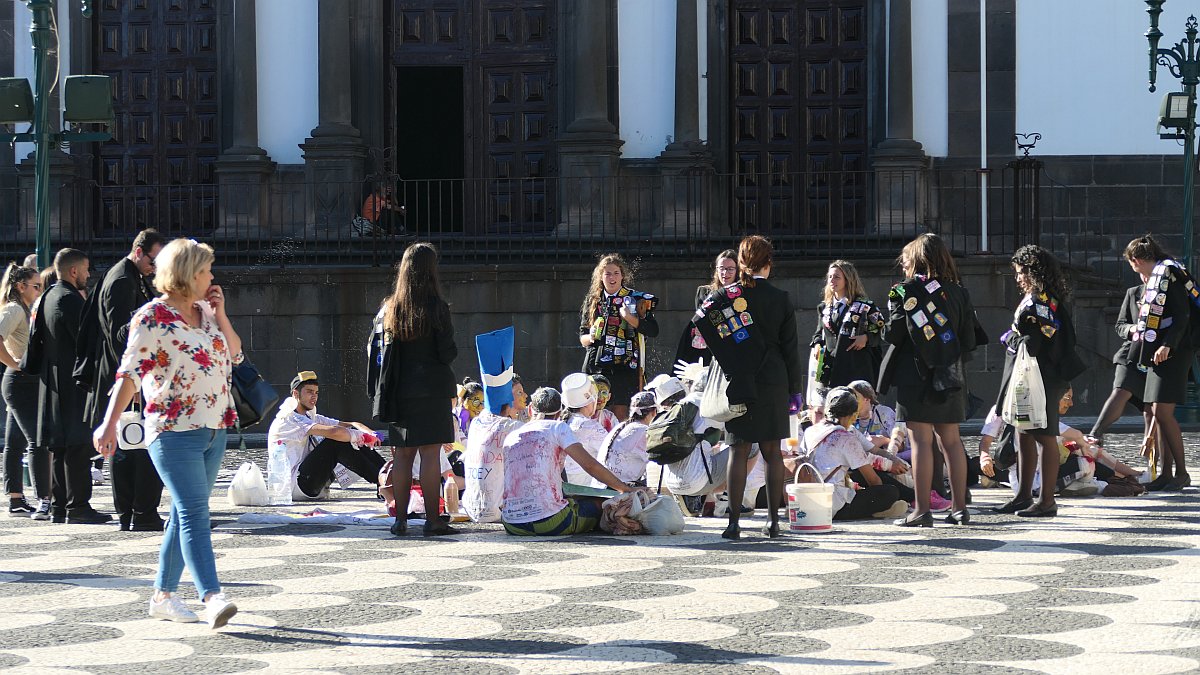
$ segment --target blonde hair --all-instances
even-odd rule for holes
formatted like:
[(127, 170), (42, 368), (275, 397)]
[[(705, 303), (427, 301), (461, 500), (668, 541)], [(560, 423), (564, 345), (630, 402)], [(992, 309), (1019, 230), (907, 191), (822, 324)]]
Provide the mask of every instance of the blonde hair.
[(154, 286), (162, 294), (172, 293), (190, 297), (192, 281), (205, 265), (211, 265), (215, 260), (214, 250), (210, 245), (200, 243), (192, 239), (179, 238), (172, 241), (162, 248), (156, 259), (156, 270)]
[[(855, 266), (849, 261), (840, 259), (831, 262), (828, 269), (838, 269), (844, 277), (845, 297), (851, 302), (861, 298), (868, 299), (865, 290)], [(832, 288), (827, 280), (823, 295), (825, 306), (830, 306), (834, 300)]]

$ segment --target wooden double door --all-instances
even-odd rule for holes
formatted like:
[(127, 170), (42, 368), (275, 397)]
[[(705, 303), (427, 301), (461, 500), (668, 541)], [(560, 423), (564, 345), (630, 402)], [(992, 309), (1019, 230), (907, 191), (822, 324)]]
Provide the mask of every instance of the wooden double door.
[(868, 0), (729, 0), (729, 143), (734, 183), (732, 206), (734, 222), (746, 230), (791, 234), (853, 231), (861, 228), (866, 216), (868, 128)]
[(389, 115), (389, 142), (394, 151), (394, 171), (401, 179), (409, 212), (408, 219), (420, 228), (504, 233), (545, 230), (557, 223), (553, 179), (556, 174), (556, 105), (555, 82), (558, 0), (392, 0), (389, 31), (392, 66), (388, 86), (394, 114)]
[(103, 0), (95, 7), (93, 72), (112, 77), (115, 114), (114, 139), (99, 146), (95, 159), (98, 213), (95, 226), (100, 233), (126, 233), (149, 227), (180, 233), (201, 233), (215, 228), (216, 200), (214, 165), (220, 151), (218, 110), (219, 88), (216, 0)]

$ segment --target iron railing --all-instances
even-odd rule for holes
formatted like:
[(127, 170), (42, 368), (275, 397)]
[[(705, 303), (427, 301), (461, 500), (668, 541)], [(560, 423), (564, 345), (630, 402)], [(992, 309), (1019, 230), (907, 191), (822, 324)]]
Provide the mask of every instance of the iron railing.
[[(1072, 262), (1088, 265), (1106, 255), (1105, 218), (1084, 204), (1087, 192), (1054, 183), (1039, 168), (1038, 183), (1031, 188), (1015, 170), (1004, 169), (984, 188), (978, 172), (967, 170), (925, 170), (760, 174), (627, 175), (599, 178), (411, 180), (377, 179), (362, 183), (305, 183), (298, 173), (280, 173), (265, 184), (103, 186), (94, 184), (59, 184), (52, 200), (51, 235), (54, 246), (74, 245), (95, 254), (124, 252), (134, 231), (152, 225), (170, 236), (191, 236), (215, 243), (222, 264), (392, 264), (411, 240), (434, 241), (449, 262), (488, 263), (591, 260), (598, 251), (617, 250), (645, 257), (705, 260), (750, 232), (770, 235), (781, 255), (790, 258), (891, 258), (914, 235), (932, 230), (945, 236), (957, 254), (1005, 253), (1030, 240), (1043, 242)], [(32, 250), (34, 239), (31, 188), (0, 188), (0, 253), (15, 258)], [(406, 210), (390, 230), (363, 231), (354, 224), (368, 196), (389, 188)], [(1036, 232), (1025, 226), (1029, 201), (1036, 205)], [(980, 208), (984, 192), (988, 194), (986, 215)], [(981, 236), (986, 216), (988, 237)]]

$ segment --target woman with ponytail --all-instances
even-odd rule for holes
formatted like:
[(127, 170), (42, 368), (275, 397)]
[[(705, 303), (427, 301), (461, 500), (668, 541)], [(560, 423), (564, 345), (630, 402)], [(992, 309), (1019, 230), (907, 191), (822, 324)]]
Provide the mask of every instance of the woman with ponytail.
[[(8, 410), (5, 436), (4, 459), (5, 486), (10, 499), (9, 514), (15, 516), (29, 516), (36, 520), (50, 520), (50, 465), (47, 448), (34, 448), (37, 429), (39, 377), (22, 372), (19, 365), (28, 345), (31, 308), (43, 289), (41, 279), (36, 269), (9, 263), (0, 285), (0, 359), (6, 367), (0, 386), (0, 390)], [(30, 456), (30, 471), (39, 506), (35, 508), (25, 500), (22, 470), (22, 457), (27, 451)]]

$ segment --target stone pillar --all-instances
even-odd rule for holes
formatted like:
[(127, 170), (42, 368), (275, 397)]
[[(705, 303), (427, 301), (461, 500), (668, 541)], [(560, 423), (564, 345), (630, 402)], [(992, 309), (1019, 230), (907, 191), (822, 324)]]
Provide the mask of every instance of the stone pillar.
[(663, 196), (660, 232), (671, 237), (702, 235), (709, 233), (708, 215), (713, 212), (709, 198), (714, 192), (710, 183), (713, 179), (713, 161), (707, 145), (699, 139), (699, 89), (698, 26), (696, 0), (676, 0), (677, 8), (676, 20), (674, 133), (673, 138), (659, 158), (662, 175)]
[(234, 0), (232, 20), (232, 44), (226, 47), (232, 69), (232, 91), (222, 99), (229, 101), (232, 141), (214, 164), (219, 188), (218, 210), (218, 232), (232, 236), (252, 234), (273, 229), (269, 219), (269, 178), (274, 169), (274, 163), (259, 145), (258, 132), (256, 27), (255, 0)]
[(363, 168), (366, 152), (357, 129), (352, 125), (352, 104), (350, 20), (351, 2), (318, 2), (318, 62), (319, 120), (311, 135), (301, 146), (304, 152), (308, 200), (309, 222), (314, 224), (317, 232), (327, 232), (334, 235), (347, 233), (358, 209), (363, 188)]
[(881, 234), (906, 234), (919, 232), (926, 217), (925, 189), (928, 160), (920, 143), (913, 139), (912, 24), (912, 0), (891, 0), (888, 17), (887, 138), (876, 147), (873, 163), (876, 182), (875, 194), (877, 219), (876, 228)]
[(564, 48), (567, 74), (573, 77), (573, 95), (569, 101), (570, 117), (558, 141), (561, 178), (559, 196), (563, 221), (558, 231), (583, 236), (611, 235), (615, 233), (614, 221), (617, 165), (622, 142), (608, 116), (608, 53), (610, 0), (567, 0), (563, 3), (565, 24)]

